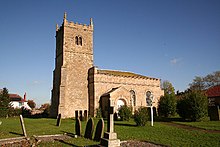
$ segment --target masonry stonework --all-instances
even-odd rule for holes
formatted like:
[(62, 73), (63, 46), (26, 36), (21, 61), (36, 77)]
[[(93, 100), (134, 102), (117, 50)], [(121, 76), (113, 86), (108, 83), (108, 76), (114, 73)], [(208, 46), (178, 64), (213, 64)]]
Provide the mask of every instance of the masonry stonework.
[(53, 85), (51, 103), (51, 116), (56, 117), (60, 112), (63, 119), (64, 118), (75, 117), (75, 111), (82, 113), (85, 112), (91, 116), (96, 116), (96, 108), (103, 108), (105, 104), (105, 99), (111, 98), (111, 99), (115, 105), (115, 113), (118, 109), (120, 107), (119, 102), (123, 102), (124, 105), (132, 106), (134, 110), (141, 106), (146, 106), (146, 92), (149, 91), (154, 95), (155, 103), (153, 104), (156, 108), (159, 98), (164, 94), (160, 87), (160, 79), (148, 77), (128, 72), (108, 70), (103, 70), (99, 69), (93, 65), (93, 23), (91, 18), (89, 25), (84, 25), (67, 21), (65, 13), (62, 26), (57, 26), (56, 33), (56, 50), (55, 69), (53, 73)]

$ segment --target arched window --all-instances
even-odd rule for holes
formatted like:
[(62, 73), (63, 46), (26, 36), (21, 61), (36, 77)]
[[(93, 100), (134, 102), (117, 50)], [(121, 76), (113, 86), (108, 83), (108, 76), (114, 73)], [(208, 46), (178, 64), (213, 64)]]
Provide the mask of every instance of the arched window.
[(131, 104), (132, 106), (136, 106), (136, 96), (134, 90), (130, 90), (131, 97), (130, 101), (131, 99)]
[(152, 106), (152, 93), (149, 91), (147, 91), (146, 94), (146, 102), (147, 106)]
[(76, 36), (75, 39), (75, 44), (77, 45), (81, 45), (82, 47), (82, 37)]
[(79, 37), (79, 45), (83, 46), (82, 45), (82, 37)]
[(75, 44), (78, 45), (78, 36), (76, 36), (75, 39)]

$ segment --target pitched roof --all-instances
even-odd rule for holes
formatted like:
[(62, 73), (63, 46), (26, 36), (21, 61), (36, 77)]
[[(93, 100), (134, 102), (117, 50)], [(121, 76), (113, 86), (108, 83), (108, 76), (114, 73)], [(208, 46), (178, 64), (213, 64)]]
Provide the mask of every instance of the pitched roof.
[(25, 102), (24, 98), (23, 100), (22, 97), (17, 94), (9, 94), (9, 97), (11, 101), (14, 101)]
[(111, 93), (118, 89), (120, 87), (115, 87), (117, 88), (113, 88), (109, 91), (103, 94), (102, 96), (107, 96)]
[(98, 74), (103, 74), (107, 75), (120, 76), (128, 77), (139, 78), (151, 79), (158, 80), (157, 78), (153, 78), (137, 74), (130, 72), (121, 71), (109, 70), (97, 70)]
[(210, 88), (206, 91), (207, 96), (210, 97), (220, 97), (220, 85), (216, 85), (218, 86), (214, 86)]

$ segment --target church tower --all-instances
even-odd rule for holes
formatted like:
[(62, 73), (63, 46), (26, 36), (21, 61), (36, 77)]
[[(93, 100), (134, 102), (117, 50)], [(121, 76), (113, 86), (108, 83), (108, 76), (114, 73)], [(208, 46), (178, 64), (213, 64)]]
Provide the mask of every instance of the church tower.
[(56, 117), (60, 112), (62, 117), (62, 118), (75, 117), (75, 111), (82, 113), (88, 113), (88, 71), (93, 65), (93, 23), (91, 18), (89, 25), (75, 23), (73, 22), (68, 22), (66, 12), (64, 15), (63, 22), (62, 26), (56, 26), (56, 48), (55, 69), (53, 73), (53, 85), (51, 103), (51, 116)]

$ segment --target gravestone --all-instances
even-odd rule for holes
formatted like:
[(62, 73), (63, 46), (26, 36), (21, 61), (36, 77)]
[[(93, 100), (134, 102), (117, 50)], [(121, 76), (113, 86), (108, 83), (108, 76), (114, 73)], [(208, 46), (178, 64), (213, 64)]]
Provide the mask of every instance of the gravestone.
[(88, 117), (88, 115), (87, 110), (84, 110), (84, 120), (87, 121)]
[(26, 131), (24, 123), (23, 117), (24, 116), (20, 115), (20, 122), (22, 127), (22, 131), (24, 136), (27, 137)]
[(76, 118), (75, 129), (75, 131), (76, 135), (81, 136), (81, 122), (79, 118)]
[(112, 99), (110, 97), (109, 100), (108, 105), (109, 103), (108, 110), (108, 115), (107, 128), (107, 132), (104, 133), (104, 137), (102, 138), (101, 139), (101, 143), (99, 143), (103, 146), (114, 147), (119, 147), (120, 145), (120, 141), (121, 140), (117, 139), (117, 133), (114, 132), (114, 101), (110, 100)]
[(104, 127), (104, 122), (102, 118), (98, 121), (96, 128), (94, 140), (97, 141), (101, 141), (99, 140), (103, 137)]
[(78, 110), (76, 110), (75, 113), (75, 119), (78, 118)]
[(57, 117), (57, 121), (56, 126), (60, 126), (61, 122), (61, 115), (60, 113)]
[(94, 122), (92, 118), (90, 118), (87, 123), (85, 132), (84, 137), (88, 139), (92, 139), (93, 132), (94, 128)]
[(79, 117), (82, 122), (83, 119), (83, 115), (81, 109), (79, 112)]

